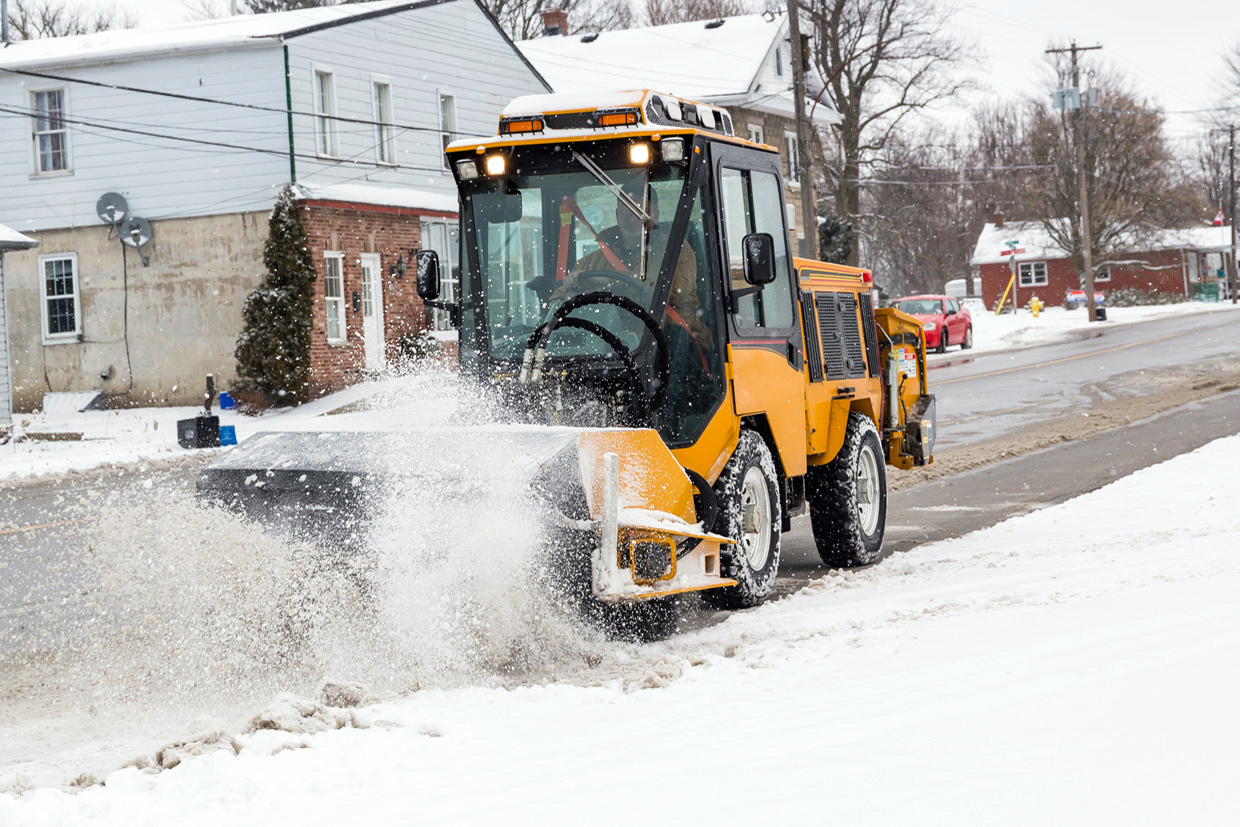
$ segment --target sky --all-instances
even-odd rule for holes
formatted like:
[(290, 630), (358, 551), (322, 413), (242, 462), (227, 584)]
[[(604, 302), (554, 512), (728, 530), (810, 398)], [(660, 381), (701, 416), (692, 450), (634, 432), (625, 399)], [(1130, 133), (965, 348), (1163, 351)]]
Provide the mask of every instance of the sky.
[[(982, 60), (977, 80), (991, 89), (991, 95), (1038, 94), (1044, 50), (1049, 44), (1066, 45), (1074, 37), (1081, 46), (1103, 45), (1101, 56), (1132, 79), (1137, 88), (1168, 111), (1168, 133), (1174, 141), (1192, 140), (1201, 129), (1196, 115), (1179, 113), (1215, 105), (1223, 76), (1222, 52), (1240, 40), (1240, 15), (1227, 13), (1227, 3), (1185, 0), (1172, 4), (1142, 0), (1099, 2), (1075, 0), (1027, 0), (1019, 5), (1005, 0), (979, 0), (958, 3), (953, 26), (961, 36), (973, 39)], [(186, 19), (187, 9), (181, 0), (65, 0), (71, 6), (116, 6), (131, 10), (144, 26), (171, 25)], [(222, 8), (229, 0), (215, 0)]]

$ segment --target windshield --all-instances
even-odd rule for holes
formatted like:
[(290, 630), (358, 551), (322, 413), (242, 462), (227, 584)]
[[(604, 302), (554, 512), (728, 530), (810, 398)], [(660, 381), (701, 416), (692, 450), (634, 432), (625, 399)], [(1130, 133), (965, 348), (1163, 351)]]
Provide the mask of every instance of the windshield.
[(918, 300), (905, 300), (896, 302), (894, 307), (903, 312), (912, 315), (938, 315), (942, 313), (942, 305), (941, 300), (935, 299), (920, 299)]
[[(473, 190), (471, 204), (479, 254), (479, 267), (492, 355), (497, 359), (519, 359), (533, 330), (567, 299), (582, 293), (599, 291), (628, 296), (660, 318), (663, 312), (656, 309), (658, 275), (668, 243), (668, 231), (684, 186), (685, 169), (681, 166), (643, 167), (610, 167), (583, 152), (586, 163), (576, 160), (564, 169), (511, 177), (479, 185)], [(631, 313), (611, 305), (588, 305), (572, 313), (610, 329), (632, 350), (640, 344), (645, 327)], [(547, 355), (611, 355), (613, 350), (597, 336), (576, 328), (560, 328), (552, 335)]]

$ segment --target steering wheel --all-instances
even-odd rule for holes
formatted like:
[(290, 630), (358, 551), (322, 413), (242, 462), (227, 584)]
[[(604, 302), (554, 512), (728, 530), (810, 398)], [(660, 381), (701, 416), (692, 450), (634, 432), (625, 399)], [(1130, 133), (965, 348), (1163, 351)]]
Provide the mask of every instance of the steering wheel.
[[(576, 319), (569, 319), (568, 315), (575, 310), (593, 304), (608, 304), (624, 309), (636, 317), (651, 333), (656, 344), (657, 373), (654, 393), (646, 392), (648, 412), (656, 411), (665, 400), (670, 380), (670, 350), (666, 337), (658, 323), (648, 310), (629, 297), (600, 291), (596, 291), (577, 295), (567, 300), (551, 314), (551, 318), (536, 329), (527, 342), (527, 357), (540, 346), (545, 347), (552, 333), (562, 325), (582, 329), (595, 334), (613, 348), (625, 363), (626, 371), (632, 375), (634, 386), (642, 387), (636, 364), (631, 358), (627, 348), (615, 348), (619, 338), (606, 331), (610, 336), (602, 336), (594, 327), (578, 324)], [(611, 276), (607, 271), (596, 271)], [(640, 284), (635, 278), (631, 280)]]

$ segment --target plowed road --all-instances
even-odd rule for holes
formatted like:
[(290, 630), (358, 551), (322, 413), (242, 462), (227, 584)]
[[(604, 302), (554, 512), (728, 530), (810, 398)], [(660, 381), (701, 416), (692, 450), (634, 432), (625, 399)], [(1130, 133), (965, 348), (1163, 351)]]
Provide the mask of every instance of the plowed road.
[[(1224, 311), (1119, 327), (1101, 323), (1085, 337), (1072, 342), (973, 357), (965, 351), (932, 368), (931, 378), (939, 413), (938, 466), (967, 460), (968, 470), (891, 492), (888, 505), (888, 553), (905, 552), (922, 542), (955, 536), (1099, 487), (1117, 478), (1240, 429), (1240, 313)], [(88, 552), (90, 513), (66, 514), (63, 503), (136, 484), (101, 475), (66, 481), (44, 481), (0, 491), (0, 511), (6, 524), (0, 531), (0, 632), (41, 627), (35, 637), (51, 642), (57, 639), (57, 618), (89, 607), (74, 608), (77, 592), (74, 583), (58, 582), (55, 590), (42, 588), (48, 568)], [(805, 579), (822, 573), (806, 517), (798, 517), (785, 541), (780, 593), (795, 590)], [(1058, 422), (1054, 446), (1046, 447), (1024, 438), (1049, 422)], [(164, 485), (191, 486), (197, 469), (170, 474)], [(1104, 411), (1110, 419), (1102, 428), (1083, 415)], [(0, 635), (0, 653), (5, 650), (9, 634)], [(1115, 416), (1126, 407), (1140, 415)], [(1195, 401), (1183, 404), (1190, 390)]]

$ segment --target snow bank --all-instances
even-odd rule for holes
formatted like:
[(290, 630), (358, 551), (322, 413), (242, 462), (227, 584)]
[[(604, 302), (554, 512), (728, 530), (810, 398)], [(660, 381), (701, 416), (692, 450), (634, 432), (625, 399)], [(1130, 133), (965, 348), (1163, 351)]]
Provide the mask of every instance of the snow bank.
[[(867, 569), (821, 576), (795, 595), (659, 645), (613, 648), (533, 683), (423, 690), (367, 708), (384, 726), (293, 735), (265, 732), (237, 736), (241, 752), (218, 751), (154, 776), (124, 768), (76, 794), (43, 788), (0, 799), (0, 823), (18, 825), (78, 823), (327, 824), (354, 822), (486, 823), (512, 821), (627, 823), (639, 812), (675, 819), (832, 821), (851, 824), (1229, 823), (1234, 820), (1240, 720), (1233, 697), (1240, 670), (1237, 650), (1240, 519), (1225, 488), (1240, 460), (1240, 437), (1229, 437), (1054, 508), (1031, 513), (961, 539), (920, 548)], [(615, 790), (608, 807), (598, 807), (600, 790)]]
[[(962, 355), (974, 355), (1069, 341), (1086, 333), (1092, 329), (1081, 308), (1070, 311), (1058, 306), (1046, 307), (1036, 319), (1029, 311), (1021, 309), (1020, 313), (996, 315), (977, 304), (969, 305), (974, 327), (974, 347), (969, 351), (963, 351), (957, 346), (952, 346), (946, 354), (929, 354), (930, 364), (958, 359)], [(1107, 308), (1108, 321), (1096, 324), (1109, 328), (1158, 319), (1213, 312), (1235, 312), (1236, 307), (1228, 303), (1184, 302), (1179, 304), (1114, 308)]]

